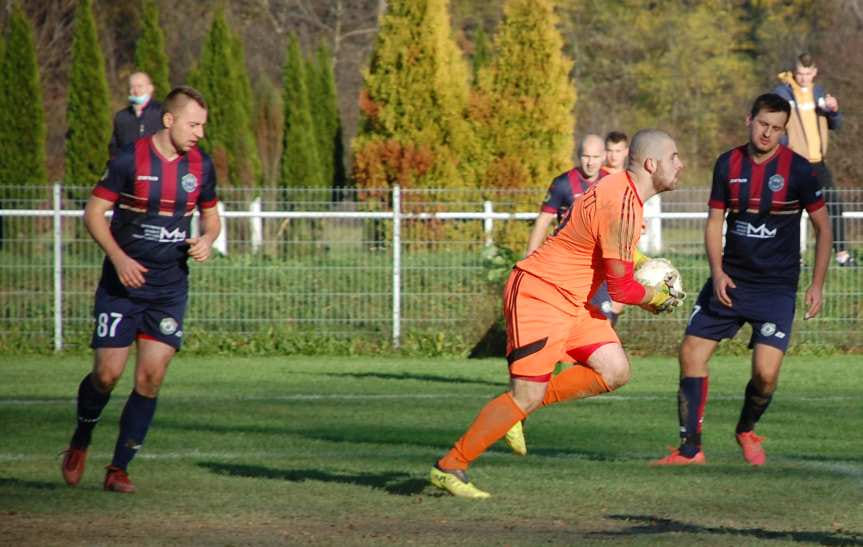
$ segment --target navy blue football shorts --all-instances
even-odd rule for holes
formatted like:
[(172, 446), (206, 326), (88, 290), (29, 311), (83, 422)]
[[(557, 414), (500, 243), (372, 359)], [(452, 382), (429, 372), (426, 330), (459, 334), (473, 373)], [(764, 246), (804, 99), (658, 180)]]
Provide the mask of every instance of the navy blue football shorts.
[(730, 309), (720, 303), (714, 294), (712, 279), (708, 279), (700, 293), (691, 313), (685, 334), (717, 341), (728, 338), (733, 338), (745, 322), (752, 326), (752, 334), (749, 344), (750, 350), (756, 344), (765, 344), (786, 351), (790, 341), (796, 304), (796, 291), (788, 288), (772, 288), (760, 286), (746, 285), (735, 281), (737, 287), (727, 289), (733, 305)]
[(613, 302), (608, 291), (607, 281), (603, 281), (601, 285), (597, 289), (594, 295), (590, 300), (590, 304), (602, 312), (612, 323), (614, 325), (616, 322), (618, 315), (613, 312), (612, 308)]
[(132, 296), (115, 294), (100, 285), (96, 291), (94, 311), (95, 326), (91, 343), (92, 348), (128, 347), (140, 336), (157, 340), (173, 347), (179, 351), (182, 342), (183, 332), (183, 322), (188, 294), (186, 290), (175, 290), (155, 291), (145, 296), (141, 295)]

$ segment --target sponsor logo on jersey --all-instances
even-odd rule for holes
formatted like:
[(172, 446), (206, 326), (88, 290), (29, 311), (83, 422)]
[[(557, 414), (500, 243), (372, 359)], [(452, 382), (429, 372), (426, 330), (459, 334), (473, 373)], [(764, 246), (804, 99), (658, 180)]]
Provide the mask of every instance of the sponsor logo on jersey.
[(776, 192), (780, 191), (784, 187), (785, 181), (783, 175), (775, 174), (768, 179), (768, 187), (771, 191)]
[(173, 230), (169, 230), (165, 227), (147, 224), (141, 224), (144, 230), (144, 234), (133, 234), (133, 237), (161, 243), (176, 243), (185, 241), (187, 237), (186, 231), (179, 228), (174, 228)]
[(748, 180), (747, 178), (734, 178), (729, 180), (729, 184), (741, 183), (745, 183), (749, 181)]
[(747, 222), (739, 220), (735, 222), (733, 233), (740, 236), (759, 239), (771, 239), (776, 237), (777, 229), (769, 229), (766, 224), (755, 226)]
[(771, 336), (775, 334), (777, 329), (775, 323), (769, 322), (765, 322), (762, 326), (760, 330), (761, 335), (767, 337)]
[(160, 321), (159, 328), (162, 334), (169, 335), (173, 334), (177, 331), (178, 325), (177, 321), (171, 317), (165, 317)]
[(154, 181), (158, 181), (160, 177), (156, 176), (142, 175), (138, 175), (136, 180)]
[(194, 174), (188, 173), (182, 177), (181, 181), (181, 185), (184, 191), (190, 193), (194, 191), (197, 186), (197, 179)]

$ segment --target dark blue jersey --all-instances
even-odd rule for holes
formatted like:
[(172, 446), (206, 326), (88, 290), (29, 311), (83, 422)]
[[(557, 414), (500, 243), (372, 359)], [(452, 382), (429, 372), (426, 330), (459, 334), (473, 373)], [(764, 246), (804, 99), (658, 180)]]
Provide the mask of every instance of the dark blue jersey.
[[(188, 271), (187, 264), (188, 245), (184, 241), (190, 237), (191, 218), (196, 207), (206, 209), (217, 205), (215, 173), (211, 159), (196, 147), (170, 161), (160, 155), (149, 136), (138, 140), (109, 161), (106, 173), (93, 190), (93, 195), (115, 203), (110, 226), (112, 235), (124, 252), (150, 270), (145, 274), (146, 286), (161, 287), (185, 282)], [(107, 258), (103, 267), (102, 283), (117, 288), (118, 280), (112, 264)]]
[[(580, 168), (576, 167), (554, 178), (549, 188), (546, 196), (541, 206), (541, 212), (552, 213), (557, 214), (557, 221), (560, 222), (575, 200), (586, 192), (594, 182), (588, 181), (584, 176)], [(597, 180), (608, 174), (604, 169), (600, 169)]]
[(749, 157), (747, 144), (722, 154), (716, 161), (709, 204), (709, 208), (726, 210), (726, 233), (723, 257), (723, 270), (735, 280), (769, 286), (797, 288), (800, 269), (800, 218), (804, 207), (810, 213), (824, 206), (822, 189), (814, 176), (811, 163), (785, 146), (779, 146), (773, 156), (759, 165)]

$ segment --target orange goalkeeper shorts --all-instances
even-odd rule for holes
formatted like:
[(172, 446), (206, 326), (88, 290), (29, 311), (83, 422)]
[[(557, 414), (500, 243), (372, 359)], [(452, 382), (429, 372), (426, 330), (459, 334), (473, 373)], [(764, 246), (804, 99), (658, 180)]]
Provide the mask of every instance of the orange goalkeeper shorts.
[(581, 304), (573, 301), (573, 297), (555, 286), (525, 271), (515, 268), (510, 275), (504, 293), (504, 312), (507, 330), (507, 357), (511, 376), (538, 377), (551, 376), (558, 361), (569, 361), (574, 360), (585, 363), (595, 349), (605, 344), (621, 342), (609, 322), (598, 310), (592, 313)]

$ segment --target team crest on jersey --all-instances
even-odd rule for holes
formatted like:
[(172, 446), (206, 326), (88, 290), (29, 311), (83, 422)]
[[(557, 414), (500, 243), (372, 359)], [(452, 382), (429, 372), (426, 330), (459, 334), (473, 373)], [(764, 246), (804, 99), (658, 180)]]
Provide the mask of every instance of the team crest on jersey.
[(776, 192), (780, 190), (784, 187), (785, 181), (783, 175), (775, 174), (768, 179), (768, 187), (771, 191)]
[(178, 324), (176, 320), (170, 317), (164, 317), (160, 322), (159, 327), (162, 334), (166, 335), (170, 335), (176, 332), (178, 327)]
[(767, 322), (762, 325), (760, 331), (761, 335), (767, 337), (774, 335), (777, 329), (775, 324), (771, 322)]
[(197, 178), (192, 174), (190, 173), (183, 176), (181, 180), (181, 186), (188, 194), (194, 191), (197, 185)]

